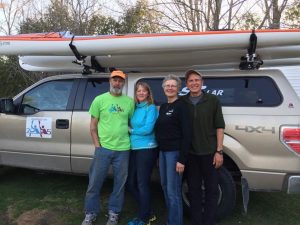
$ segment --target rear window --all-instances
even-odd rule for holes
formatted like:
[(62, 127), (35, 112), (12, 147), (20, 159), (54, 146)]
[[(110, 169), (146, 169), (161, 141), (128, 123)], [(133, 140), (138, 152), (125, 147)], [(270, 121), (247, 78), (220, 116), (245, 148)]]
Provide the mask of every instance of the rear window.
[[(269, 77), (208, 77), (204, 77), (204, 83), (202, 89), (205, 92), (213, 94), (217, 96), (220, 100), (222, 106), (235, 106), (258, 107), (270, 107), (280, 105), (282, 101), (282, 96), (277, 87), (274, 81)], [(153, 92), (154, 97), (156, 105), (160, 105), (165, 102), (166, 102), (166, 98), (163, 92), (162, 86), (162, 82), (163, 78), (144, 78), (140, 80), (146, 82), (150, 85)], [(182, 89), (179, 95), (186, 95), (189, 91), (185, 85), (184, 79), (182, 77)]]

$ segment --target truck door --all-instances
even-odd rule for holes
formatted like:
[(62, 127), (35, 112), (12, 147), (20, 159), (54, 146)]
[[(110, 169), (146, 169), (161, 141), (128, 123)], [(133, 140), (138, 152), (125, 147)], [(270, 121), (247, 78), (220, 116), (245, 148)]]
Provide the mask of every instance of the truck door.
[[(71, 160), (72, 172), (77, 173), (88, 173), (89, 166), (92, 158), (94, 154), (94, 146), (90, 134), (90, 121), (91, 117), (88, 112), (91, 103), (96, 96), (109, 91), (109, 81), (107, 77), (91, 77), (86, 79), (82, 79), (78, 89), (78, 92), (74, 107), (71, 137), (72, 142), (71, 145)], [(125, 86), (124, 89), (125, 92)]]
[(18, 106), (18, 113), (13, 115), (1, 114), (1, 127), (0, 132), (1, 152), (1, 164), (21, 167), (70, 172), (70, 136), (72, 112), (72, 105), (74, 101), (74, 96), (76, 92), (76, 83), (74, 79), (65, 79), (63, 80), (51, 80), (32, 87), (22, 95), (15, 101), (19, 101)]

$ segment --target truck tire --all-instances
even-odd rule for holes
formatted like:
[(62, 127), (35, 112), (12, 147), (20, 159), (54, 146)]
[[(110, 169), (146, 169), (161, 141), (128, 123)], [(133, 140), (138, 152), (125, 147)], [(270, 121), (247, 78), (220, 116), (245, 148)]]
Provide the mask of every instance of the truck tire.
[[(230, 173), (225, 167), (220, 167), (219, 188), (218, 210), (217, 219), (219, 220), (231, 214), (235, 206), (236, 198), (236, 186), (234, 181)], [(187, 183), (185, 177), (183, 180), (182, 193), (184, 209), (186, 214), (188, 215), (188, 213), (190, 205), (188, 197), (188, 188)]]

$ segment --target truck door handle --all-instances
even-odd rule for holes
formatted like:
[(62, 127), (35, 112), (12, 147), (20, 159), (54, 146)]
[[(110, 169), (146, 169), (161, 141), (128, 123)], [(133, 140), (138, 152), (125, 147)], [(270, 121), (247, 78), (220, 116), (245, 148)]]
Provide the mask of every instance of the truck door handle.
[(56, 122), (56, 128), (59, 129), (68, 129), (69, 127), (69, 120), (65, 119), (57, 119)]

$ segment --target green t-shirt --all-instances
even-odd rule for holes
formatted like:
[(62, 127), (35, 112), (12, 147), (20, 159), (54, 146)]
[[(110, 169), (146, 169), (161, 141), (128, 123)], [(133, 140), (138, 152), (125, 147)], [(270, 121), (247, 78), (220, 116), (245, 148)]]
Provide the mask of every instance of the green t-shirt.
[(100, 144), (105, 148), (112, 150), (121, 151), (130, 149), (130, 141), (128, 131), (128, 123), (129, 119), (132, 115), (134, 110), (134, 102), (132, 98), (123, 95), (118, 97), (114, 96), (108, 92), (103, 94), (96, 97), (93, 101), (89, 110), (89, 112), (91, 115), (99, 120), (98, 125), (98, 133)]

